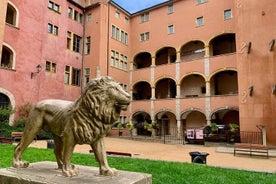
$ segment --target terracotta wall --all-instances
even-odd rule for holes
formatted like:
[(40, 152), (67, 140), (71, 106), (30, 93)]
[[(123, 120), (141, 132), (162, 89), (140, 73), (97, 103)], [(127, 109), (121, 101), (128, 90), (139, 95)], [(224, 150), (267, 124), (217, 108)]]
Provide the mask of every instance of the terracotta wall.
[[(258, 130), (257, 125), (262, 125), (266, 127), (268, 144), (275, 144), (276, 142), (275, 132), (276, 126), (276, 94), (272, 92), (272, 86), (276, 84), (275, 47), (270, 50), (271, 41), (276, 38), (276, 33), (272, 30), (276, 30), (276, 24), (275, 20), (276, 12), (275, 13), (276, 3), (274, 0), (269, 0), (265, 3), (257, 0), (245, 0), (243, 1), (239, 1), (237, 8), (237, 21), (238, 25), (237, 38), (237, 49), (238, 53), (237, 55), (239, 87), (239, 104), (240, 112), (241, 130), (252, 131)], [(249, 86), (253, 86), (252, 96), (250, 94)], [(251, 47), (249, 50), (249, 44), (251, 41)]]

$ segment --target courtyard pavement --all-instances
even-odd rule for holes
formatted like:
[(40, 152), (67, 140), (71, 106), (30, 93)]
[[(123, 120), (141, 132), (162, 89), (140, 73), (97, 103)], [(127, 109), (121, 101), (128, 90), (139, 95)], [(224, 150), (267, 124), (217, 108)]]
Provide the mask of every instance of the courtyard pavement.
[[(177, 162), (191, 162), (191, 157), (189, 153), (193, 151), (206, 152), (210, 154), (207, 157), (207, 165), (211, 166), (237, 169), (272, 173), (276, 173), (276, 150), (269, 150), (270, 156), (268, 159), (264, 156), (251, 156), (243, 154), (233, 155), (233, 146), (225, 144), (221, 145), (217, 144), (197, 145), (185, 144), (186, 145), (174, 144), (176, 145), (169, 144), (165, 144), (157, 142), (141, 141), (134, 140), (122, 138), (105, 137), (105, 143), (106, 151), (129, 153), (135, 158), (158, 160), (172, 161)], [(89, 154), (89, 150), (91, 150), (90, 145), (76, 145), (74, 152)], [(29, 147), (47, 148), (47, 141), (34, 141)]]

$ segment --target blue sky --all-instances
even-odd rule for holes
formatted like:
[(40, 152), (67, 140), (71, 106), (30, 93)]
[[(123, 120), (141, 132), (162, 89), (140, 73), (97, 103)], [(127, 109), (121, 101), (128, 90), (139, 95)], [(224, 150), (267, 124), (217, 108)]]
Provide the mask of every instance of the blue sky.
[(166, 1), (168, 0), (112, 0), (126, 10), (131, 13), (134, 13), (141, 10), (155, 5)]

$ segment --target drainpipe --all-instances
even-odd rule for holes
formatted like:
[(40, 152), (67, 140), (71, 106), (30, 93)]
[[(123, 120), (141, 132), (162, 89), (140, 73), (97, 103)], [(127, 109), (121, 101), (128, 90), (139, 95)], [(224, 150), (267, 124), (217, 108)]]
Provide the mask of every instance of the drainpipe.
[(258, 128), (261, 130), (262, 134), (262, 139), (263, 145), (267, 145), (266, 138), (266, 129), (264, 125), (257, 125), (257, 129)]
[(81, 71), (82, 71), (81, 74), (81, 82), (80, 80), (81, 93), (83, 92), (83, 88), (84, 84), (83, 85), (84, 81), (84, 60), (85, 52), (84, 54), (85, 46), (85, 38), (86, 30), (85, 32), (86, 23), (85, 8), (83, 8), (83, 16), (84, 14), (83, 18), (84, 16), (83, 25), (83, 36), (82, 51), (82, 59), (81, 63), (82, 61), (81, 68), (82, 68)]
[(109, 76), (109, 43), (110, 45), (109, 41), (110, 29), (110, 0), (108, 0), (107, 4), (108, 8), (108, 13), (107, 17), (108, 15), (107, 20), (108, 18), (107, 22), (108, 26), (107, 24), (108, 31), (107, 29), (107, 55), (106, 57), (107, 61), (106, 59), (107, 64), (106, 62), (107, 70), (107, 76)]

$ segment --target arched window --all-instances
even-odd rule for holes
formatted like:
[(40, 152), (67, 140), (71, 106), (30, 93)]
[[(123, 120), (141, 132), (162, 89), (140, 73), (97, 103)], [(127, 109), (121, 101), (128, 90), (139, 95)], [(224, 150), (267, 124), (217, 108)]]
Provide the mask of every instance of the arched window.
[(12, 50), (5, 46), (3, 46), (2, 51), (1, 66), (1, 67), (8, 68), (12, 69), (13, 63), (13, 55), (14, 55), (12, 51)]
[(16, 24), (17, 15), (17, 12), (15, 8), (10, 4), (8, 3), (6, 15), (6, 23), (10, 24), (14, 26), (18, 26)]
[(0, 110), (4, 111), (2, 112), (4, 113), (0, 113), (0, 123), (3, 122), (7, 121), (9, 119), (9, 115), (7, 115), (3, 112), (10, 106), (10, 101), (9, 97), (1, 93), (0, 94)]

